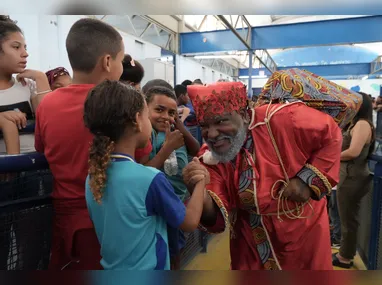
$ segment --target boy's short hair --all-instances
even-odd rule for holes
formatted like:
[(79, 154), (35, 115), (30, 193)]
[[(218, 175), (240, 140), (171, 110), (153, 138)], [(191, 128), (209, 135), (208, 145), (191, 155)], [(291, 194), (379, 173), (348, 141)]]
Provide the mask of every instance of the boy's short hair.
[(174, 91), (166, 87), (162, 86), (154, 86), (147, 90), (146, 94), (145, 92), (146, 102), (149, 103), (150, 103), (156, 95), (163, 95), (176, 101), (177, 99), (175, 94)]
[(190, 80), (184, 80), (181, 84), (187, 87), (188, 85), (192, 85), (192, 81)]
[(117, 30), (110, 25), (100, 20), (88, 18), (83, 18), (74, 23), (70, 30), (66, 40), (66, 47), (70, 63), (73, 70), (89, 73), (93, 71), (100, 57), (104, 56), (106, 54), (110, 54), (114, 60), (121, 49), (122, 37)]
[(143, 86), (142, 90), (143, 94), (145, 94), (149, 91), (148, 90), (154, 87), (164, 87), (170, 89), (172, 91), (174, 91), (173, 87), (167, 82), (165, 80), (159, 79), (154, 79), (149, 81)]
[(175, 91), (176, 97), (178, 98), (183, 95), (187, 94), (187, 87), (181, 84), (180, 85), (176, 85), (174, 89)]

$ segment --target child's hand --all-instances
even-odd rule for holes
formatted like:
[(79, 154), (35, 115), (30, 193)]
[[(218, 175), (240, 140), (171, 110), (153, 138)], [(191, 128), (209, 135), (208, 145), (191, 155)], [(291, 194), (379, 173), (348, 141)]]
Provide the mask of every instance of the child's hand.
[(34, 81), (38, 81), (36, 80), (40, 78), (46, 77), (46, 76), (43, 72), (35, 70), (25, 69), (24, 71), (16, 76), (17, 81), (19, 81), (24, 87), (27, 84), (25, 79), (30, 79)]
[(14, 123), (18, 128), (19, 129), (25, 128), (27, 123), (26, 114), (19, 111), (8, 111), (4, 112), (1, 112), (0, 115), (0, 124), (4, 123), (4, 120), (10, 121)]
[(185, 130), (186, 132), (186, 128), (185, 128), (183, 123), (181, 119), (180, 119), (178, 115), (176, 115), (174, 119), (173, 123), (175, 127), (175, 128), (183, 133), (184, 133)]
[(171, 132), (170, 128), (170, 124), (168, 121), (167, 124), (165, 136), (165, 140), (164, 145), (165, 145), (171, 149), (174, 150), (178, 149), (184, 145), (184, 138), (182, 133), (178, 130)]
[(205, 184), (206, 185), (210, 183), (210, 176), (208, 170), (201, 164), (197, 158), (194, 158), (193, 161), (188, 164), (183, 170), (183, 179), (187, 187), (191, 193), (192, 193), (197, 183), (204, 182)]

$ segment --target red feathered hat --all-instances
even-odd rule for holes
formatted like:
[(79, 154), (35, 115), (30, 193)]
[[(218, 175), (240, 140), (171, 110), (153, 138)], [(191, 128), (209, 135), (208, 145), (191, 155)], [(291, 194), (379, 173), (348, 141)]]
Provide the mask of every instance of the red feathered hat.
[(224, 113), (230, 113), (244, 109), (247, 107), (247, 97), (246, 88), (242, 82), (219, 82), (205, 86), (197, 85), (191, 85), (187, 86), (188, 93), (195, 111), (198, 122), (204, 121), (209, 118), (221, 115)]

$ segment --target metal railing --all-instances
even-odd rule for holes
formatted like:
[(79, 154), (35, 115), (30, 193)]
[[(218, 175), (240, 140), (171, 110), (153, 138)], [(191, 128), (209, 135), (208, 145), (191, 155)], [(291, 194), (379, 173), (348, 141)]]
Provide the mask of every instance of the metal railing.
[(0, 270), (38, 270), (47, 269), (49, 263), (52, 221), (52, 207), (50, 195), (52, 190), (52, 177), (47, 163), (43, 155), (34, 153), (20, 155), (0, 156)]
[[(44, 270), (48, 268), (50, 255), (53, 209), (50, 196), (53, 188), (53, 179), (47, 162), (44, 155), (36, 153), (29, 153), (20, 155), (0, 155), (0, 270)], [(207, 235), (198, 230), (194, 232), (186, 235), (186, 244), (182, 254), (181, 265), (183, 268), (200, 251), (206, 251)]]

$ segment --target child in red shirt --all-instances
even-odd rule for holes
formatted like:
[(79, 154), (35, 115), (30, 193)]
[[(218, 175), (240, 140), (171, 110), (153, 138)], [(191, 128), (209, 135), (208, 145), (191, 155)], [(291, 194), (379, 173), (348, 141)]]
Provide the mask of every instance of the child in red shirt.
[[(83, 119), (84, 102), (91, 88), (105, 80), (118, 80), (122, 73), (122, 62), (124, 58), (124, 45), (121, 35), (111, 26), (101, 21), (88, 18), (83, 18), (75, 23), (70, 30), (66, 42), (68, 55), (73, 71), (73, 80), (71, 85), (58, 89), (47, 95), (38, 107), (36, 116), (35, 145), (37, 151), (44, 153), (49, 163), (54, 179), (54, 189), (52, 194), (54, 210), (53, 233), (50, 268), (55, 270), (70, 269), (90, 270), (101, 269), (100, 262), (100, 246), (87, 210), (85, 198), (85, 182), (88, 170), (89, 147), (93, 137), (84, 124)], [(141, 156), (152, 148), (148, 145), (146, 150), (142, 152)]]

